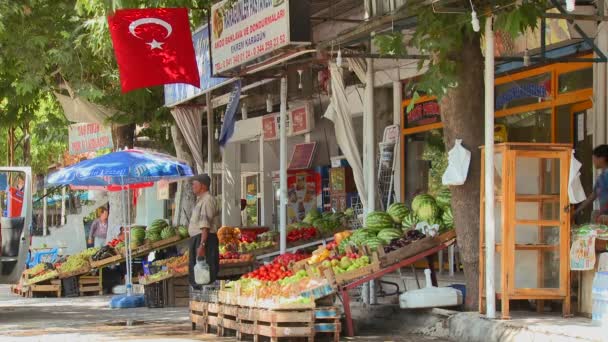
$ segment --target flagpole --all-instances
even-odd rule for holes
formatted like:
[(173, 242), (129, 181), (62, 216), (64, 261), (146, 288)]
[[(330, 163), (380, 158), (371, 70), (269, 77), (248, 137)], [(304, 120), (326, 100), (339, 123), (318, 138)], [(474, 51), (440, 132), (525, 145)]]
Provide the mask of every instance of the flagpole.
[(281, 77), (280, 98), (280, 177), (280, 254), (284, 254), (286, 251), (286, 237), (287, 233), (286, 229), (287, 223), (287, 188), (287, 129), (286, 125), (287, 105), (287, 81), (286, 77)]

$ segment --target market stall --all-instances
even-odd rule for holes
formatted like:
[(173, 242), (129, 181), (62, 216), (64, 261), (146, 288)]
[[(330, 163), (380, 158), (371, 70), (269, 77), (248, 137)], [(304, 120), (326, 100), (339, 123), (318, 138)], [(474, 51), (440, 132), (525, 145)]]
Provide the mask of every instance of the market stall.
[[(205, 332), (214, 327), (220, 337), (231, 329), (239, 338), (250, 335), (277, 338), (287, 336), (279, 322), (265, 321), (263, 317), (279, 317), (280, 322), (297, 328), (297, 334), (291, 336), (314, 338), (314, 334), (326, 331), (339, 335), (341, 327), (337, 321), (343, 314), (329, 315), (337, 320), (329, 323), (318, 322), (317, 311), (336, 304), (335, 298), (340, 295), (349, 336), (353, 335), (349, 290), (431, 256), (453, 244), (455, 240), (450, 204), (449, 191), (443, 189), (433, 196), (424, 193), (415, 199), (411, 208), (399, 203), (392, 204), (386, 212), (377, 211), (368, 214), (365, 220), (365, 228), (353, 230), (345, 229), (340, 216), (320, 215), (312, 220), (313, 224), (327, 230), (316, 229), (320, 236), (327, 236), (329, 231), (334, 231), (330, 242), (319, 246), (310, 253), (303, 251), (281, 254), (235, 281), (223, 283), (220, 288), (208, 287), (191, 296), (190, 306), (193, 327), (200, 326)], [(314, 234), (295, 229), (298, 234)], [(333, 229), (332, 224), (343, 227)]]

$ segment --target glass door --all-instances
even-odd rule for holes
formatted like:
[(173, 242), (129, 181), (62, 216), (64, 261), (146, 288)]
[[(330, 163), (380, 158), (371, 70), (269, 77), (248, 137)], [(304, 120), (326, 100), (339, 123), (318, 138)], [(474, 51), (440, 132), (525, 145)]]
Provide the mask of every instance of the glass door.
[(515, 179), (515, 203), (512, 213), (513, 220), (509, 228), (513, 230), (512, 238), (509, 242), (513, 252), (512, 256), (514, 268), (510, 288), (514, 290), (512, 294), (525, 294), (542, 289), (557, 294), (565, 291), (563, 286), (567, 271), (560, 262), (560, 250), (567, 246), (567, 224), (566, 213), (561, 209), (567, 206), (567, 187), (562, 186), (567, 183), (567, 169), (569, 161), (563, 152), (550, 152), (515, 151), (514, 167)]

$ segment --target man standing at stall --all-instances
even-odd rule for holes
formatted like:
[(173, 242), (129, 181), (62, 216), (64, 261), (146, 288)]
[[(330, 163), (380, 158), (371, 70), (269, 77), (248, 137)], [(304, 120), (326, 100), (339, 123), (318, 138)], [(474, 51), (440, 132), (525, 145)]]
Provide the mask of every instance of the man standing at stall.
[(210, 278), (212, 283), (215, 280), (219, 271), (219, 242), (216, 234), (220, 224), (220, 217), (216, 199), (209, 193), (211, 181), (210, 177), (206, 173), (192, 177), (192, 189), (197, 198), (192, 213), (188, 228), (190, 236), (189, 257), (189, 284), (195, 288), (201, 287), (194, 281), (194, 268), (197, 257), (204, 257), (210, 269)]

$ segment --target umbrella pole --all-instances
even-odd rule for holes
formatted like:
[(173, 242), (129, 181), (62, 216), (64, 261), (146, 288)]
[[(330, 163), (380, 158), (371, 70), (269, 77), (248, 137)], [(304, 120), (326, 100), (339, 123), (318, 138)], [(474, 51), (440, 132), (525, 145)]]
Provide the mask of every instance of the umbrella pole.
[(125, 281), (126, 283), (127, 295), (130, 296), (132, 295), (132, 285), (131, 281), (132, 271), (132, 261), (131, 238), (131, 234), (129, 221), (130, 215), (130, 208), (127, 197), (127, 193), (123, 188), (122, 190), (123, 204), (126, 205), (126, 209), (123, 213), (127, 215), (124, 218), (125, 227), (126, 245), (127, 254), (126, 267), (127, 268)]

